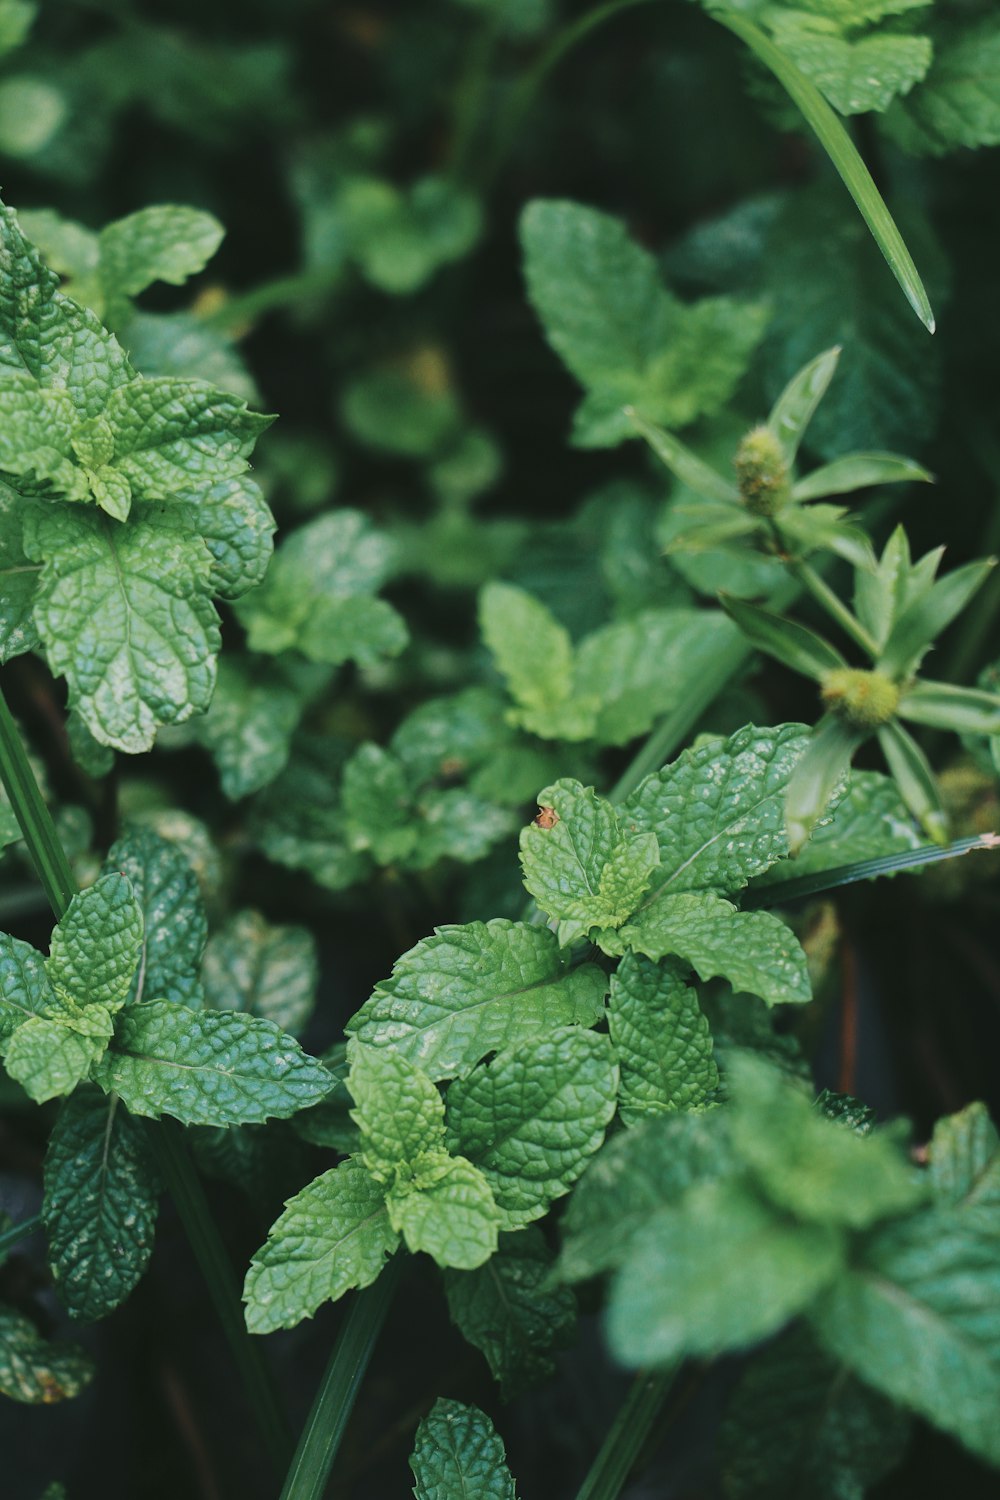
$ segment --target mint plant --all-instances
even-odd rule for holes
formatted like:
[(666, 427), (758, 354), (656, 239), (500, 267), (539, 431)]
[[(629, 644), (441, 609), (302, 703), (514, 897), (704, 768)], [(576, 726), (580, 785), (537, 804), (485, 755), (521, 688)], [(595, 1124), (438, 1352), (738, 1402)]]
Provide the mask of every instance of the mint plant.
[(168, 19), (90, 1), (60, 11), (0, 0), (0, 142), (11, 204), (0, 206), (0, 1428), (6, 1493), (84, 1500), (94, 1493), (392, 1496), (612, 1500), (641, 1492), (753, 1497), (904, 1495), (930, 1471), (975, 1494), (999, 1467), (998, 1183), (991, 943), (1000, 824), (995, 482), (989, 149), (997, 144), (998, 23), (984, 0), (706, 0), (684, 5), (428, 0), (419, 7), (181, 6)]

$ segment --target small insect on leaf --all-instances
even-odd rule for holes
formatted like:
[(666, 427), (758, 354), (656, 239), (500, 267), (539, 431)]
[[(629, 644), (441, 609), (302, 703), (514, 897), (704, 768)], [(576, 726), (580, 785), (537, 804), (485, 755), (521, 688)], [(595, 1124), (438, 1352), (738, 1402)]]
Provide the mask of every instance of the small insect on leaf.
[(539, 811), (534, 820), (534, 824), (540, 828), (547, 830), (553, 828), (559, 821), (558, 815), (554, 808), (549, 806), (540, 806)]

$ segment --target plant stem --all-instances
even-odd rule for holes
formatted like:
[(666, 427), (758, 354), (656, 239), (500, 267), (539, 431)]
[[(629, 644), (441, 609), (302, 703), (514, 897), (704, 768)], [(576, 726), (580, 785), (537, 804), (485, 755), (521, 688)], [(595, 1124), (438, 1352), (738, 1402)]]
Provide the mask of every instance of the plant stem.
[(39, 788), (16, 725), (3, 695), (0, 690), (0, 775), (44, 891), (58, 921), (62, 918), (77, 888), (74, 876)]
[(37, 1214), (4, 1230), (0, 1230), (0, 1261), (23, 1240), (28, 1238), (42, 1227), (41, 1215)]
[(291, 1438), (260, 1350), (247, 1331), (231, 1263), (215, 1226), (202, 1185), (191, 1161), (181, 1128), (170, 1120), (159, 1121), (148, 1134), (162, 1176), (175, 1204), (235, 1360), (263, 1442), (277, 1474), (281, 1475), (288, 1460)]
[(601, 1448), (577, 1495), (577, 1500), (616, 1500), (620, 1493), (652, 1428), (675, 1378), (677, 1366), (670, 1366), (660, 1371), (639, 1373), (616, 1416)]
[(743, 896), (742, 909), (748, 910), (777, 906), (804, 899), (851, 883), (918, 868), (926, 865), (959, 857), (974, 851), (1000, 851), (1000, 835), (988, 833), (961, 839), (944, 846), (934, 844), (782, 880), (749, 889)]
[[(282, 1473), (290, 1444), (258, 1347), (253, 1345), (245, 1328), (240, 1300), (226, 1252), (213, 1222), (199, 1181), (171, 1122), (163, 1122), (150, 1133), (164, 1178), (176, 1201), (245, 1386), (263, 1439), (274, 1459), (277, 1471)], [(0, 691), (0, 773), (31, 858), (57, 921), (62, 919), (78, 887), (9, 708)]]
[(321, 1500), (351, 1411), (397, 1285), (403, 1259), (397, 1254), (373, 1285), (355, 1293), (326, 1371), (307, 1419), (281, 1493), (280, 1500)]
[(836, 594), (808, 564), (800, 560), (791, 560), (788, 564), (789, 570), (836, 623), (874, 660), (879, 656), (878, 644)]

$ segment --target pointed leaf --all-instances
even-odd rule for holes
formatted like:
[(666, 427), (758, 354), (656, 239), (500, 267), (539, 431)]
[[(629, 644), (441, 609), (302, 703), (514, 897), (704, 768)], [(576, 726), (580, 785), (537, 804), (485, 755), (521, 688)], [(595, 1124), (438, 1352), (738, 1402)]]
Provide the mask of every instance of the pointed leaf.
[(812, 416), (826, 392), (835, 373), (841, 351), (838, 345), (819, 355), (795, 374), (779, 396), (770, 413), (767, 424), (779, 439), (789, 467), (794, 463), (798, 450)]
[(898, 710), (899, 716), (915, 722), (945, 729), (960, 734), (983, 734), (991, 736), (1000, 734), (1000, 697), (993, 693), (922, 679), (906, 689), (900, 700)]
[(814, 471), (793, 485), (792, 499), (798, 502), (809, 501), (827, 496), (849, 493), (859, 489), (883, 484), (917, 482), (933, 482), (933, 476), (913, 460), (889, 453), (856, 453), (834, 461)]
[(129, 880), (121, 873), (109, 873), (73, 898), (66, 913), (53, 932), (47, 968), (53, 987), (78, 1005), (97, 1005), (113, 1015), (126, 1002), (142, 950), (144, 927), (142, 911)]
[(6, 1307), (0, 1307), (0, 1393), (15, 1401), (32, 1405), (51, 1404), (76, 1396), (89, 1384), (95, 1372), (92, 1362), (76, 1345), (46, 1342), (29, 1320)]
[(955, 1208), (980, 1210), (994, 1216), (1000, 1213), (1000, 1138), (984, 1104), (975, 1101), (963, 1110), (936, 1122), (929, 1150), (929, 1169), (931, 1186), (935, 1198), (940, 1204)]
[(982, 585), (995, 564), (992, 558), (965, 565), (940, 578), (927, 591), (910, 603), (894, 621), (878, 664), (884, 670), (894, 676), (903, 677), (915, 671), (927, 649), (958, 615)]
[(754, 647), (771, 655), (791, 669), (820, 681), (828, 671), (846, 667), (847, 663), (838, 651), (813, 631), (789, 619), (746, 601), (723, 595), (721, 601), (727, 612)]
[(900, 724), (893, 722), (883, 727), (878, 733), (879, 743), (902, 797), (910, 811), (931, 838), (938, 843), (946, 843), (948, 835), (948, 823), (939, 788), (926, 756), (912, 737)]
[(442, 1267), (471, 1270), (484, 1264), (496, 1250), (501, 1217), (486, 1176), (467, 1160), (449, 1156), (442, 1151), (436, 1164), (426, 1163), (414, 1184), (390, 1191), (386, 1199), (390, 1222), (402, 1235), (411, 1253), (426, 1252)]
[(715, 1096), (719, 1082), (709, 1025), (698, 1004), (696, 988), (688, 985), (684, 966), (671, 959), (657, 964), (635, 954), (627, 954), (612, 977), (608, 1009), (609, 1031), (621, 1072), (620, 1111), (623, 1122), (630, 1126), (650, 1115), (703, 1107)]
[(849, 768), (853, 754), (867, 736), (864, 732), (853, 729), (835, 715), (827, 714), (818, 724), (789, 782), (785, 802), (785, 815), (789, 853), (794, 856), (806, 843), (816, 825), (828, 809)]
[(507, 1467), (504, 1445), (488, 1418), (478, 1408), (440, 1398), (417, 1429), (410, 1465), (415, 1481), (413, 1493), (417, 1500), (517, 1500), (514, 1481)]
[(149, 828), (133, 827), (116, 841), (109, 852), (104, 868), (127, 877), (143, 915), (143, 934), (140, 960), (130, 998), (134, 1003), (149, 999), (174, 1001), (195, 1007), (201, 1006), (202, 996), (198, 973), (206, 940), (207, 924), (197, 876), (182, 848)]
[(734, 484), (726, 480), (671, 433), (648, 421), (631, 407), (625, 407), (625, 414), (656, 455), (677, 479), (695, 493), (706, 498), (735, 506), (739, 504), (739, 492)]
[(429, 1077), (395, 1050), (353, 1044), (350, 1049), (351, 1068), (347, 1084), (355, 1105), (350, 1114), (361, 1131), (361, 1160), (378, 1183), (392, 1185), (401, 1175), (408, 1181), (411, 1167), (426, 1154), (442, 1151), (444, 1135), (444, 1102)]
[(202, 972), (207, 1004), (215, 1010), (233, 1009), (273, 1021), (284, 1031), (296, 1036), (302, 1031), (314, 1008), (318, 981), (318, 963), (315, 938), (307, 928), (296, 926), (273, 926), (256, 911), (243, 911), (232, 918), (225, 928), (213, 935), (205, 951)]

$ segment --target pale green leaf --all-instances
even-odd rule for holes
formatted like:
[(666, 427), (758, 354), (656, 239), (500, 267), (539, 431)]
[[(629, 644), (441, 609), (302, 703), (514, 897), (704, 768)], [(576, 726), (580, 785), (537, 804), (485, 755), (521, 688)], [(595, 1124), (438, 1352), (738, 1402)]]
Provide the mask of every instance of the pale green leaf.
[(262, 582), (272, 556), (275, 521), (259, 487), (245, 474), (200, 486), (195, 493), (180, 492), (172, 497), (171, 508), (181, 508), (189, 514), (194, 531), (201, 537), (211, 557), (210, 582), (212, 593), (228, 600), (235, 600)]
[(50, 1099), (70, 1093), (87, 1076), (104, 1053), (112, 1032), (112, 1017), (98, 1005), (87, 1009), (86, 1031), (74, 1029), (68, 1023), (68, 1018), (33, 1017), (18, 1028), (7, 1044), (5, 1059), (6, 1070), (36, 1103), (44, 1103)]
[(483, 1265), (497, 1248), (498, 1233), (502, 1220), (487, 1178), (466, 1159), (450, 1157), (442, 1151), (436, 1161), (424, 1163), (416, 1181), (388, 1192), (387, 1203), (390, 1221), (413, 1253), (426, 1252), (442, 1267), (470, 1270)]
[(658, 844), (654, 834), (632, 835), (624, 829), (612, 805), (578, 782), (565, 778), (538, 792), (538, 803), (548, 812), (542, 823), (533, 822), (521, 831), (520, 854), (525, 886), (544, 912), (560, 923), (560, 942), (569, 942), (595, 926), (618, 927), (630, 916), (648, 885), (652, 871), (659, 862)]
[(74, 896), (53, 933), (47, 971), (54, 989), (76, 1006), (97, 1005), (112, 1015), (121, 1008), (129, 994), (143, 948), (144, 921), (140, 904), (129, 880), (120, 872), (104, 874), (94, 885)]
[(772, 9), (768, 18), (775, 41), (841, 114), (850, 115), (873, 111), (883, 112), (897, 95), (904, 95), (926, 75), (932, 59), (932, 46), (929, 37), (883, 33), (866, 35), (849, 39), (837, 34), (836, 28), (820, 17), (812, 17), (800, 11)]
[(921, 87), (895, 106), (888, 118), (890, 128), (907, 151), (942, 155), (958, 147), (973, 148), (1000, 144), (1000, 19), (987, 13), (977, 24), (965, 23), (935, 45), (935, 57)]
[(130, 997), (135, 1002), (150, 999), (175, 1001), (198, 1008), (202, 1000), (198, 973), (206, 940), (207, 924), (197, 876), (183, 848), (149, 828), (133, 827), (117, 840), (108, 853), (105, 869), (126, 875), (143, 914), (143, 932), (140, 962)]
[(0, 1052), (18, 1028), (31, 1017), (43, 1017), (52, 1009), (56, 1001), (43, 956), (28, 943), (0, 932)]
[(283, 1327), (292, 1327), (313, 1314), (324, 1302), (338, 1299), (349, 1289), (374, 1283), (400, 1239), (389, 1223), (382, 1191), (359, 1162), (348, 1160), (314, 1180), (287, 1203), (284, 1211), (270, 1230), (267, 1241), (252, 1259), (244, 1289), (247, 1325), (251, 1333), (264, 1334)]
[(704, 1357), (745, 1348), (768, 1336), (810, 1303), (840, 1273), (844, 1252), (840, 1234), (829, 1226), (797, 1224), (757, 1198), (737, 1181), (716, 1181), (693, 1187), (676, 1206), (661, 1209), (637, 1235), (613, 1284), (607, 1324), (609, 1345), (616, 1359), (631, 1368), (668, 1363), (688, 1355)]
[(273, 1021), (284, 1031), (296, 1036), (303, 1029), (314, 1008), (318, 978), (318, 960), (315, 940), (308, 928), (271, 924), (255, 910), (239, 912), (223, 929), (212, 936), (205, 951), (201, 975), (208, 1005), (215, 1010), (234, 1009)]
[(830, 819), (820, 824), (795, 859), (794, 866), (784, 863), (772, 867), (757, 879), (756, 884), (764, 888), (788, 879), (794, 870), (795, 876), (831, 869), (854, 862), (919, 847), (923, 842), (891, 778), (877, 772), (852, 770), (847, 790)]
[(417, 1429), (410, 1465), (415, 1481), (413, 1492), (416, 1500), (517, 1500), (514, 1481), (507, 1467), (504, 1445), (489, 1419), (479, 1408), (440, 1398)]
[(450, 1315), (465, 1339), (482, 1352), (506, 1400), (552, 1376), (555, 1369), (555, 1351), (569, 1343), (576, 1328), (576, 1299), (568, 1289), (550, 1285), (553, 1257), (540, 1230), (532, 1225), (518, 1232), (501, 1235), (497, 1252), (483, 1267), (472, 1271), (446, 1271), (444, 1283)]
[(310, 699), (327, 682), (327, 670), (288, 658), (266, 661), (244, 654), (226, 652), (219, 661), (216, 688), (207, 711), (190, 721), (190, 734), (213, 756), (224, 794), (236, 801), (271, 784), (287, 763), (295, 731)]
[(593, 964), (570, 967), (560, 953), (555, 935), (546, 929), (499, 918), (486, 923), (442, 926), (397, 960), (390, 978), (381, 982), (345, 1029), (361, 1043), (396, 1049), (437, 1081), (468, 1071), (484, 1056), (514, 1041), (527, 1041), (568, 1024), (591, 1025), (599, 1016), (606, 987), (605, 975)]
[(418, 1170), (423, 1155), (442, 1152), (444, 1136), (444, 1101), (429, 1077), (397, 1051), (354, 1043), (350, 1049), (348, 1088), (355, 1103), (351, 1115), (361, 1132), (361, 1160), (373, 1179), (386, 1186), (409, 1181), (411, 1169)]
[(344, 768), (342, 791), (345, 830), (349, 846), (356, 851), (370, 851), (378, 864), (389, 864), (405, 858), (413, 851), (419, 837), (409, 781), (400, 762), (376, 744), (368, 743), (359, 747)]
[(156, 280), (179, 286), (203, 268), (216, 252), (225, 232), (220, 223), (210, 214), (183, 205), (161, 204), (145, 208), (107, 225), (98, 236), (100, 274), (109, 310), (121, 299), (137, 296)]
[(272, 1117), (285, 1118), (319, 1101), (332, 1088), (331, 1074), (270, 1021), (233, 1012), (194, 1012), (185, 1006), (159, 1000), (129, 1006), (118, 1018), (114, 1041), (93, 1075), (104, 1090), (118, 1092), (131, 1112), (154, 1118), (167, 1113), (187, 1124), (226, 1125), (260, 1122)]
[(127, 1297), (144, 1272), (152, 1249), (158, 1203), (158, 1187), (143, 1128), (114, 1096), (109, 1098), (90, 1086), (78, 1089), (63, 1105), (52, 1132), (45, 1160), (45, 1191), (43, 1211), (53, 1275), (62, 1299), (72, 1316), (89, 1320), (106, 1316)]
[(704, 981), (717, 977), (725, 978), (735, 991), (758, 995), (769, 1005), (806, 1003), (812, 998), (805, 953), (789, 927), (769, 913), (758, 911), (739, 912), (732, 904), (706, 891), (664, 896), (639, 911), (634, 919), (614, 933), (600, 937), (605, 951), (620, 952), (629, 947), (656, 960), (672, 954), (686, 961)]
[(579, 1027), (558, 1027), (542, 1038), (520, 1042), (451, 1085), (447, 1098), (448, 1144), (482, 1169), (502, 1214), (502, 1228), (515, 1229), (542, 1216), (551, 1202), (567, 1193), (601, 1143), (616, 1106), (619, 1073), (607, 1038)]
[[(482, 590), (479, 600), (479, 620), (484, 641), (520, 710), (518, 717), (524, 727), (541, 734), (554, 710), (573, 714), (573, 647), (568, 633), (541, 602), (522, 589), (500, 582), (491, 582)], [(582, 717), (587, 713), (584, 708), (578, 710)]]
[(984, 1104), (975, 1101), (960, 1112), (937, 1121), (929, 1147), (930, 1182), (935, 1199), (943, 1205), (964, 1209), (973, 1208), (995, 1216), (1000, 1209), (1000, 1138)]
[(19, 1402), (34, 1405), (51, 1404), (76, 1396), (89, 1384), (95, 1372), (92, 1362), (77, 1346), (61, 1343), (51, 1343), (44, 1339), (30, 1321), (7, 1307), (0, 1307), (0, 1394)]
[(683, 965), (669, 959), (656, 965), (640, 955), (627, 954), (612, 977), (608, 1007), (609, 1031), (621, 1073), (620, 1112), (624, 1123), (630, 1126), (650, 1115), (704, 1107), (716, 1093), (719, 1081), (708, 1022), (700, 1009), (695, 988), (688, 985)]
[(33, 608), (41, 570), (39, 565), (28, 558), (23, 545), (23, 518), (25, 503), (12, 492), (0, 492), (0, 664), (28, 651), (37, 650), (40, 643), (33, 616)]
[(1000, 1463), (1000, 1430), (996, 1418), (1000, 1395), (1000, 1273), (995, 1216), (985, 1223), (976, 1216), (945, 1210), (916, 1215), (888, 1227), (865, 1243), (861, 1254), (820, 1300), (812, 1314), (815, 1329), (828, 1352), (893, 1400), (916, 1411), (994, 1465)]

